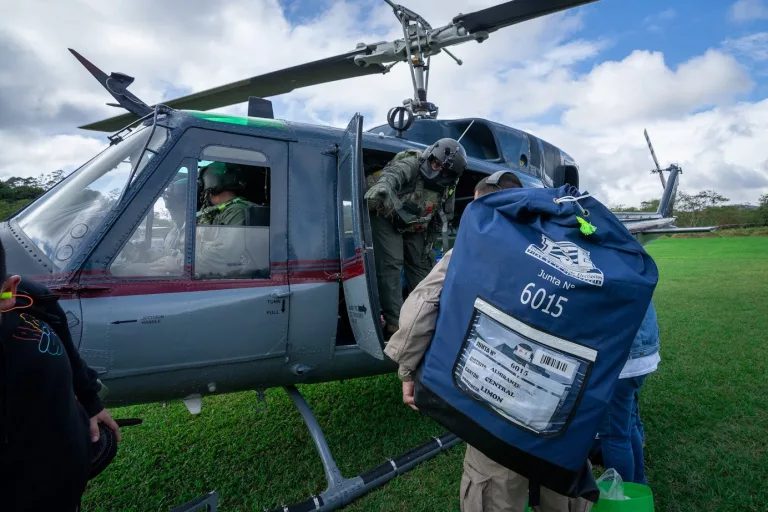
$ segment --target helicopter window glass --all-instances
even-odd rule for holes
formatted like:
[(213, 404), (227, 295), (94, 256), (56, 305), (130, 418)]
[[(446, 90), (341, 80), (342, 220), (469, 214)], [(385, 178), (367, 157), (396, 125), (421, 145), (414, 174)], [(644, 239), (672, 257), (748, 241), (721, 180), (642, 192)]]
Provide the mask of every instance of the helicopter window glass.
[(167, 139), (168, 135), (167, 129), (158, 127), (149, 142), (146, 149), (143, 154), (138, 167), (131, 180), (131, 184), (134, 183), (151, 159), (156, 156), (156, 152), (160, 149)]
[(185, 223), (189, 201), (188, 168), (181, 167), (156, 201), (152, 208), (139, 224), (110, 267), (110, 272), (117, 276), (146, 277), (179, 277), (183, 276), (185, 248)]
[(198, 164), (198, 205), (195, 247), (194, 274), (196, 279), (266, 279), (270, 277), (270, 213), (269, 209), (270, 187), (268, 159), (263, 153), (251, 150), (221, 146), (209, 146), (204, 149)]
[[(61, 270), (71, 262), (84, 242), (91, 236), (114, 207), (129, 182), (132, 173), (138, 177), (150, 159), (141, 155), (152, 131), (150, 127), (142, 126), (116, 144), (111, 146), (65, 179), (60, 185), (51, 190), (18, 216), (19, 226), (45, 256), (51, 260), (56, 269)], [(168, 129), (157, 126), (149, 146), (150, 149), (158, 150), (168, 138)]]
[(255, 164), (266, 164), (268, 161), (267, 157), (261, 152), (250, 150), (231, 147), (219, 146), (209, 146), (204, 149), (202, 154), (203, 158), (213, 161), (226, 161), (234, 163)]

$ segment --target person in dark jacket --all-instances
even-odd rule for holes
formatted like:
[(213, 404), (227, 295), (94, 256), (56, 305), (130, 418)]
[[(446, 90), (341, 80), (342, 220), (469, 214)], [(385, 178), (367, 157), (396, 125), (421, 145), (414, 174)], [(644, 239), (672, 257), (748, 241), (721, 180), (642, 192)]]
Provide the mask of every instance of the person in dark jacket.
[(101, 403), (97, 375), (80, 357), (69, 332), (66, 316), (55, 295), (39, 283), (6, 273), (5, 251), (0, 243), (0, 274), (4, 279), (0, 293), (0, 429), (0, 509), (8, 512), (25, 510), (78, 511), (91, 471), (92, 444), (99, 439), (99, 423), (104, 423), (120, 440), (119, 427)]

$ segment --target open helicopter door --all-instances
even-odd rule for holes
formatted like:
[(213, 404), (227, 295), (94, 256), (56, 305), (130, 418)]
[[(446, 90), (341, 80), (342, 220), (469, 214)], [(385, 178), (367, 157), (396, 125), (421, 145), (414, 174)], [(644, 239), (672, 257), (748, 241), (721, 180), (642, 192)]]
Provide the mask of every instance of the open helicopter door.
[(337, 164), (337, 201), (339, 242), (343, 288), (350, 324), (358, 346), (377, 359), (384, 360), (384, 341), (379, 319), (380, 309), (376, 285), (375, 268), (371, 229), (364, 198), (364, 173), (362, 163), (362, 116), (358, 113), (351, 120), (342, 138), (339, 148)]

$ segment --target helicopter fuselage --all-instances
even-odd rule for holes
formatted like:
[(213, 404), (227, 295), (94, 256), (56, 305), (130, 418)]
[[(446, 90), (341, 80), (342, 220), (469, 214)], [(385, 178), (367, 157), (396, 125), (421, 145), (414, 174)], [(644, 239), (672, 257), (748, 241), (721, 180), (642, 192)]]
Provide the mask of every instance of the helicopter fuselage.
[[(361, 320), (361, 306), (349, 307), (344, 285), (357, 277), (375, 289), (373, 268), (340, 256), (340, 245), (349, 243), (339, 234), (345, 213), (358, 219), (367, 215), (363, 208), (347, 211), (348, 201), (341, 201), (340, 167), (341, 140), (358, 139), (347, 130), (267, 119), (171, 110), (159, 115), (156, 121), (117, 142), (0, 226), (0, 235), (7, 254), (9, 272), (42, 282), (59, 295), (81, 355), (110, 389), (106, 402), (122, 405), (295, 384), (352, 378), (391, 372), (396, 366), (374, 349), (366, 348), (349, 324), (372, 320), (371, 311)], [(259, 208), (268, 208), (267, 222), (234, 229), (248, 230), (254, 273), (206, 274), (202, 271), (201, 230), (214, 229), (196, 224), (196, 212), (199, 208), (196, 173), (202, 160), (254, 165), (266, 177), (255, 187)], [(117, 263), (127, 259), (129, 245), (141, 251), (161, 251), (172, 217), (160, 205), (167, 188), (184, 171), (189, 187), (182, 221), (185, 240), (178, 272), (150, 273), (140, 266), (117, 272)], [(356, 165), (355, 183), (360, 183), (364, 174), (382, 168), (393, 155), (407, 148), (424, 148), (425, 144), (365, 131), (356, 142), (363, 158)], [(508, 165), (470, 157), (468, 169), (457, 187), (457, 221), (478, 179)], [(546, 186), (540, 177), (514, 170), (526, 187)]]

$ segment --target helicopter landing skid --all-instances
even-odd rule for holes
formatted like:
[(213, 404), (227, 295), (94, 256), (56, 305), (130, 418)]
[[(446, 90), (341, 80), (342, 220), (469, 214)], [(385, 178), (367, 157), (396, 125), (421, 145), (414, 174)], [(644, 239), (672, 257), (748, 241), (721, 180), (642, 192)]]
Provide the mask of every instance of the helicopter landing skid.
[[(426, 443), (378, 466), (361, 475), (351, 478), (344, 478), (335, 461), (326, 440), (323, 432), (307, 402), (295, 386), (285, 386), (284, 388), (300, 412), (321, 458), (328, 486), (320, 495), (314, 495), (304, 501), (275, 508), (270, 512), (305, 512), (318, 511), (327, 512), (336, 510), (349, 504), (374, 489), (380, 487), (396, 476), (406, 473), (418, 464), (452, 447), (461, 440), (453, 434), (448, 432), (439, 437), (434, 438)], [(190, 512), (200, 510), (216, 512), (218, 495), (215, 491), (171, 510), (171, 512)]]
[(396, 476), (406, 473), (418, 464), (433, 457), (457, 444), (461, 440), (451, 433), (446, 433), (420, 446), (382, 464), (361, 475), (349, 479), (343, 477), (328, 447), (324, 434), (311, 409), (295, 386), (283, 387), (294, 402), (306, 423), (321, 459), (328, 484), (326, 490), (319, 495), (312, 496), (305, 501), (275, 508), (271, 512), (333, 511), (349, 504), (374, 489), (383, 485)]

